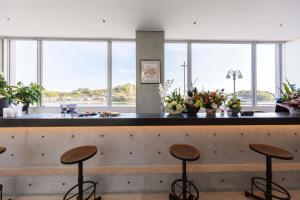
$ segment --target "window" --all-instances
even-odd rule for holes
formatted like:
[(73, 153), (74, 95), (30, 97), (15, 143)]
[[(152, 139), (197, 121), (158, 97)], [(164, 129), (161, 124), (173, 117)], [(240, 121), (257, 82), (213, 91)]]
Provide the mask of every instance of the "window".
[(185, 89), (187, 89), (187, 43), (166, 43), (165, 46), (165, 80), (171, 80), (173, 79), (174, 81), (170, 90), (173, 90), (178, 87), (183, 95)]
[(275, 102), (275, 49), (275, 45), (273, 44), (258, 44), (257, 47), (257, 104), (274, 104)]
[(37, 48), (37, 41), (31, 40), (11, 40), (10, 45), (10, 64), (11, 68), (10, 69), (12, 73), (10, 75), (10, 82), (12, 85), (16, 85), (19, 81), (23, 83), (24, 85), (28, 85), (32, 82), (37, 82)]
[(135, 106), (136, 90), (136, 49), (135, 42), (112, 42), (112, 106)]
[(46, 91), (43, 100), (43, 105), (48, 106), (58, 106), (62, 103), (75, 103), (79, 106), (107, 106), (107, 42), (83, 41), (43, 41), (43, 85)]
[(192, 81), (196, 82), (196, 86), (200, 89), (211, 90), (221, 89), (225, 89), (225, 93), (229, 95), (233, 93), (233, 78), (226, 79), (226, 75), (229, 70), (238, 70), (242, 73), (243, 78), (236, 80), (236, 92), (238, 96), (242, 101), (242, 104), (252, 104), (251, 79), (251, 44), (218, 44), (196, 43), (192, 43)]

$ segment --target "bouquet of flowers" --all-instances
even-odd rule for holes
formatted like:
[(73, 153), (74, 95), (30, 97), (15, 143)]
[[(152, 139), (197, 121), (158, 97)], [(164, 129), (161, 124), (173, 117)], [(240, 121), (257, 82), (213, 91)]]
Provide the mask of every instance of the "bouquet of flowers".
[(189, 114), (196, 114), (200, 109), (202, 105), (202, 101), (201, 100), (199, 92), (198, 94), (198, 90), (195, 86), (192, 90), (188, 90), (187, 95), (188, 95), (184, 103), (187, 110)]
[(202, 105), (205, 109), (209, 109), (216, 110), (220, 107), (225, 100), (224, 89), (220, 90), (212, 91), (204, 91), (204, 90), (199, 93), (201, 101), (202, 101)]
[(241, 100), (234, 94), (228, 101), (226, 105), (229, 108), (232, 115), (236, 115), (240, 112), (241, 106)]
[(166, 99), (167, 105), (167, 111), (171, 114), (179, 114), (183, 112), (184, 108), (184, 100), (180, 93), (180, 91), (178, 92), (176, 88), (172, 93), (171, 91), (171, 95), (168, 95)]
[(288, 80), (286, 83), (283, 83), (283, 90), (281, 92), (281, 102), (290, 106), (294, 108), (299, 108), (300, 110), (300, 89), (296, 89), (296, 85), (294, 84), (290, 84)]

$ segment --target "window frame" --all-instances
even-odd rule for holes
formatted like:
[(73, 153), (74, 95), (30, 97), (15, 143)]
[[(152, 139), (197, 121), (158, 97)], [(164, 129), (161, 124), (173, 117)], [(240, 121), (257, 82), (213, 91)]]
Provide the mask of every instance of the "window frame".
[(257, 44), (275, 44), (275, 84), (276, 89), (275, 92), (275, 97), (279, 97), (283, 81), (283, 44), (287, 42), (283, 41), (222, 41), (200, 40), (165, 40), (165, 43), (187, 43), (188, 47), (187, 50), (187, 85), (189, 89), (192, 84), (192, 72), (193, 68), (192, 63), (192, 44), (198, 44), (196, 43), (207, 44), (246, 44), (251, 45), (251, 84), (252, 100), (252, 104), (243, 106), (246, 109), (256, 110), (269, 112), (273, 111), (275, 107), (275, 103), (273, 104), (259, 104), (258, 105), (256, 95), (257, 97)]
[[(164, 43), (187, 43), (187, 85), (190, 89), (192, 82), (192, 43), (202, 43), (225, 44), (251, 44), (251, 70), (252, 72), (251, 77), (252, 105), (244, 106), (245, 109), (249, 109), (267, 111), (273, 111), (275, 104), (265, 105), (258, 105), (256, 101), (257, 78), (256, 73), (256, 44), (275, 44), (275, 79), (276, 91), (275, 95), (277, 98), (280, 94), (280, 89), (281, 89), (284, 77), (283, 76), (283, 46), (287, 41), (228, 41), (202, 40), (170, 40), (166, 39)], [(113, 111), (117, 110), (123, 112), (135, 112), (135, 106), (126, 106), (122, 107), (112, 106), (111, 98), (112, 96), (112, 42), (122, 42), (120, 41), (129, 42), (136, 42), (136, 39), (112, 39), (90, 38), (49, 38), (19, 37), (2, 37), (2, 55), (3, 53), (2, 62), (2, 70), (7, 76), (8, 81), (10, 82), (11, 71), (10, 68), (10, 40), (36, 40), (38, 43), (37, 48), (38, 56), (37, 73), (38, 71), (37, 78), (38, 84), (43, 84), (42, 76), (43, 72), (42, 60), (43, 56), (43, 41), (104, 41), (108, 43), (107, 52), (108, 59), (107, 64), (107, 77), (108, 85), (107, 83), (108, 98), (107, 107), (88, 107), (89, 110), (95, 110), (100, 108), (105, 108), (109, 109)], [(50, 112), (55, 111), (60, 108), (52, 107), (52, 108), (39, 105), (36, 109), (37, 113), (39, 111), (44, 112), (49, 110)], [(87, 107), (80, 107), (79, 110), (87, 109)]]
[[(12, 58), (10, 53), (11, 47), (11, 41), (18, 40), (37, 41), (37, 82), (39, 85), (43, 85), (43, 41), (61, 41), (84, 42), (107, 42), (107, 97), (107, 101), (106, 106), (82, 107), (79, 107), (78, 110), (83, 110), (83, 111), (87, 109), (92, 111), (101, 109), (108, 109), (113, 111), (130, 112), (135, 112), (136, 106), (112, 106), (112, 42), (131, 42), (135, 43), (135, 40), (131, 39), (97, 39), (89, 38), (91, 39), (81, 38), (35, 38), (13, 37), (4, 38), (7, 44), (5, 51), (7, 52), (6, 61), (3, 71), (7, 74), (8, 83), (12, 84), (12, 80), (13, 72), (11, 64), (11, 60)], [(55, 107), (43, 106), (41, 101), (37, 107), (35, 111), (38, 112), (56, 112), (60, 107)]]

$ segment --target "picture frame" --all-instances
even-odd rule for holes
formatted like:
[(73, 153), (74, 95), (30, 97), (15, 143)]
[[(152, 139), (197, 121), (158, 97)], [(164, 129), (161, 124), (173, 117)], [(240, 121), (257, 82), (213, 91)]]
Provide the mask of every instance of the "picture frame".
[(144, 84), (159, 84), (161, 81), (161, 61), (159, 60), (141, 60), (141, 83)]

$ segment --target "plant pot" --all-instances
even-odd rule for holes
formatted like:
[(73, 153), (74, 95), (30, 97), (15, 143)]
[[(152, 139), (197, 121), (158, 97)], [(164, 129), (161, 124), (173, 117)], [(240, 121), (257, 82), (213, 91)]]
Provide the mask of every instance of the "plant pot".
[(228, 111), (230, 112), (232, 116), (237, 116), (240, 111), (240, 108), (233, 108)]
[(10, 105), (9, 101), (7, 99), (3, 98), (1, 98), (0, 101), (0, 116), (3, 116), (3, 108), (8, 108)]
[(186, 110), (187, 108), (187, 113), (191, 115), (195, 115), (199, 112), (200, 108), (200, 106), (198, 107), (193, 106), (195, 105), (189, 104), (185, 104)]
[(22, 108), (22, 112), (25, 112), (23, 113), (28, 114), (29, 106), (29, 104), (24, 104)]
[(216, 114), (217, 109), (206, 109), (206, 115), (209, 116), (215, 116)]

